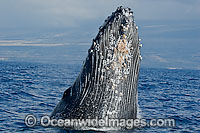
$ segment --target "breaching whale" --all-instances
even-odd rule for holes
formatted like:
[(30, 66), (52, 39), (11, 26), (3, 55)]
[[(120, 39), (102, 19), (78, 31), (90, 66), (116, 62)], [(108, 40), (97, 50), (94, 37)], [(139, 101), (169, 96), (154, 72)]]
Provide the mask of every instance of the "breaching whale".
[(88, 55), (84, 63), (81, 71), (72, 86), (65, 91), (61, 100), (57, 105), (51, 115), (53, 117), (84, 119), (87, 118), (102, 118), (106, 117), (113, 118), (136, 119), (137, 115), (138, 99), (138, 91), (137, 87), (139, 70), (140, 62), (141, 61), (140, 48), (141, 47), (140, 40), (138, 34), (138, 28), (135, 23), (133, 13), (130, 8), (118, 7), (116, 11), (112, 13), (112, 15), (107, 18), (104, 23), (99, 29), (97, 36), (93, 40), (92, 44), (88, 51)]

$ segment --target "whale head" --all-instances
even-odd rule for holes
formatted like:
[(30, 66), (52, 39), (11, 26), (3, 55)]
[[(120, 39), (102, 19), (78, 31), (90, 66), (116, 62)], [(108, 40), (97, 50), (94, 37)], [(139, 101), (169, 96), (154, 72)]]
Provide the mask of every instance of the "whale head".
[(118, 7), (116, 11), (112, 13), (112, 15), (107, 18), (104, 23), (99, 29), (97, 36), (93, 40), (92, 44), (88, 51), (88, 54), (84, 63), (81, 71), (77, 78), (72, 86), (65, 91), (61, 100), (58, 104), (54, 110), (52, 114), (53, 117), (76, 118), (95, 118), (93, 117), (103, 118), (107, 116), (113, 118), (131, 118), (135, 119), (137, 115), (138, 97), (138, 91), (137, 86), (140, 62), (141, 58), (140, 51), (140, 43), (138, 35), (138, 28), (134, 21), (133, 12), (128, 8)]

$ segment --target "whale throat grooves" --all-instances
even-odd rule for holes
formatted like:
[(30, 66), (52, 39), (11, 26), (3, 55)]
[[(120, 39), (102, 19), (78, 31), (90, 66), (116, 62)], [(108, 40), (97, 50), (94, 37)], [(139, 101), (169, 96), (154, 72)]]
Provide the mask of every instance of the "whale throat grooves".
[(102, 118), (106, 117), (113, 118), (129, 118), (136, 119), (137, 115), (138, 101), (138, 89), (137, 89), (139, 69), (141, 59), (140, 50), (141, 45), (140, 40), (138, 34), (138, 28), (135, 23), (133, 13), (130, 8), (118, 7), (116, 11), (112, 13), (112, 15), (107, 18), (104, 23), (99, 29), (97, 36), (93, 40), (92, 44), (88, 51), (88, 54), (84, 63), (81, 71), (72, 86), (67, 89), (64, 93), (62, 98), (52, 113), (52, 117), (73, 118), (81, 118), (79, 119), (88, 118)]

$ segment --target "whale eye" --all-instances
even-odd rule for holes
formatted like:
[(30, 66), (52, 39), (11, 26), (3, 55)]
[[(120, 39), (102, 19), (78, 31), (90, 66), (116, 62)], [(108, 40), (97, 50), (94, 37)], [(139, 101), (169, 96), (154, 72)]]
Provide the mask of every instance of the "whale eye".
[(71, 90), (72, 87), (70, 87), (66, 90), (65, 91), (63, 95), (63, 99), (62, 97), (63, 100), (66, 96), (69, 97), (70, 96)]

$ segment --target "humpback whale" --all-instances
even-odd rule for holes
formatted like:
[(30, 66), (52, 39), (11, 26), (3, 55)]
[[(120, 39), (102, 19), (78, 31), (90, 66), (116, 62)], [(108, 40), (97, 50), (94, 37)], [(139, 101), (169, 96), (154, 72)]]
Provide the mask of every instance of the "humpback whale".
[(92, 44), (88, 51), (88, 54), (81, 70), (78, 76), (72, 86), (65, 91), (61, 100), (57, 105), (51, 115), (52, 117), (57, 118), (77, 118), (81, 119), (88, 118), (96, 118), (94, 117), (102, 118), (107, 117), (112, 118), (135, 119), (137, 118), (138, 96), (138, 90), (137, 88), (139, 69), (141, 59), (140, 48), (141, 47), (140, 40), (138, 34), (138, 28), (135, 23), (133, 13), (130, 8), (118, 7), (116, 11), (112, 13), (112, 15), (107, 18), (104, 23), (99, 29), (97, 36), (93, 39)]

